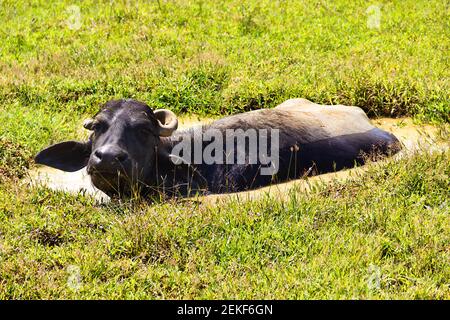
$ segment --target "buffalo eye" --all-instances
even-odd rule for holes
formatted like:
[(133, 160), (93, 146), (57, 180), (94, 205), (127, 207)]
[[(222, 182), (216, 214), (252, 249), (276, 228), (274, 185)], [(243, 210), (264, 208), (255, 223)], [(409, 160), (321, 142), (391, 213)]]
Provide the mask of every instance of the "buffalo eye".
[(101, 133), (107, 130), (107, 125), (106, 123), (102, 121), (103, 122), (98, 121), (100, 122), (95, 122), (92, 126), (92, 131), (93, 129), (95, 133)]
[(148, 138), (153, 135), (155, 135), (151, 124), (149, 121), (136, 121), (136, 122), (131, 125), (131, 126), (136, 137), (142, 140), (146, 140)]
[(152, 134), (152, 131), (148, 128), (139, 128), (138, 131), (139, 135), (143, 138), (147, 138), (148, 136)]

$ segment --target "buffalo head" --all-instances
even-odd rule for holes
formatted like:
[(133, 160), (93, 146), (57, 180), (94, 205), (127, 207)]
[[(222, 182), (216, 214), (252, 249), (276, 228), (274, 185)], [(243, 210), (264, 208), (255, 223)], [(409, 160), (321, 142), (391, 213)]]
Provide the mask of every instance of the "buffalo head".
[(94, 117), (84, 122), (84, 127), (92, 132), (87, 142), (70, 141), (62, 142), (51, 146), (38, 153), (35, 159), (36, 163), (53, 167), (65, 171), (77, 171), (86, 166), (92, 181), (95, 186), (109, 195), (120, 193), (130, 193), (139, 182), (143, 182), (155, 166), (156, 154), (160, 145), (160, 138), (170, 136), (177, 128), (178, 122), (174, 113), (165, 109), (161, 109), (153, 111), (146, 104), (132, 100), (114, 100), (106, 103)]

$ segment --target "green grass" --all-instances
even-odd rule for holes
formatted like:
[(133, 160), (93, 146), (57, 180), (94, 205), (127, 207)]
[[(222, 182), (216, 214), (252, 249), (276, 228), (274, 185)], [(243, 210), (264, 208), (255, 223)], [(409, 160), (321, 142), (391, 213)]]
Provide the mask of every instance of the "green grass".
[(154, 204), (130, 203), (95, 205), (89, 197), (71, 195), (42, 188), (29, 190), (12, 185), (0, 186), (0, 266), (0, 298), (173, 298), (297, 299), (302, 298), (429, 298), (450, 299), (450, 273), (449, 262), (450, 234), (449, 203), (450, 151), (429, 155), (423, 155), (375, 166), (362, 176), (357, 176), (349, 183), (336, 183), (330, 186), (317, 185), (311, 194), (292, 192), (288, 201), (282, 202), (268, 196), (260, 200), (242, 203), (235, 201), (219, 206), (200, 205), (195, 202)]
[[(337, 103), (360, 106), (371, 116), (413, 116), (424, 121), (449, 122), (450, 106), (449, 84), (450, 66), (448, 54), (450, 50), (449, 11), (445, 1), (380, 1), (380, 28), (368, 28), (367, 2), (327, 1), (194, 1), (189, 5), (184, 1), (162, 1), (103, 3), (34, 1), (30, 3), (1, 0), (0, 21), (0, 104), (7, 112), (2, 112), (0, 134), (12, 136), (14, 142), (31, 146), (34, 153), (45, 144), (73, 134), (82, 117), (97, 111), (101, 103), (114, 98), (133, 98), (144, 101), (155, 108), (168, 108), (178, 113), (195, 113), (205, 115), (222, 115), (260, 108), (272, 107), (288, 98), (303, 97), (324, 104)], [(81, 27), (77, 30), (69, 29), (70, 5), (79, 5)]]
[[(411, 116), (420, 121), (442, 124), (450, 123), (449, 7), (446, 1), (377, 1), (381, 11), (380, 28), (368, 28), (366, 8), (373, 4), (363, 1), (164, 1), (118, 2), (37, 1), (21, 2), (0, 0), (0, 231), (0, 298), (413, 298), (450, 298), (449, 152), (423, 154), (377, 166), (350, 183), (319, 186), (310, 194), (295, 192), (284, 202), (269, 197), (254, 202), (231, 202), (216, 208), (185, 202), (163, 204), (125, 203), (98, 205), (89, 197), (51, 191), (42, 187), (29, 189), (18, 181), (33, 164), (32, 156), (44, 146), (64, 139), (83, 139), (82, 120), (99, 109), (99, 105), (112, 98), (136, 98), (155, 108), (168, 108), (177, 113), (215, 116), (274, 106), (288, 98), (301, 97), (320, 103), (358, 105), (371, 116)], [(76, 31), (69, 28), (71, 4), (80, 6), (81, 26)]]

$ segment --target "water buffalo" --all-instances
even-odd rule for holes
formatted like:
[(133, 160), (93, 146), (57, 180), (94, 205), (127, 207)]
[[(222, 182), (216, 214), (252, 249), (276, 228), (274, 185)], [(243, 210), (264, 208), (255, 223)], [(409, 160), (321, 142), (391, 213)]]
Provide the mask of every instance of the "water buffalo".
[(196, 193), (222, 193), (248, 190), (304, 176), (329, 172), (364, 164), (369, 155), (380, 157), (388, 156), (401, 150), (399, 142), (392, 134), (374, 127), (360, 108), (340, 105), (330, 106), (321, 106), (304, 99), (290, 99), (272, 109), (258, 110), (230, 116), (202, 125), (183, 130), (177, 130), (178, 120), (174, 113), (166, 109), (153, 110), (144, 103), (132, 100), (115, 100), (107, 102), (93, 118), (84, 122), (84, 127), (92, 132), (86, 142), (68, 141), (53, 145), (39, 152), (35, 158), (35, 162), (66, 171), (76, 171), (86, 166), (93, 184), (108, 195), (129, 195), (134, 192), (148, 195), (156, 192), (172, 196), (176, 195), (187, 196)]

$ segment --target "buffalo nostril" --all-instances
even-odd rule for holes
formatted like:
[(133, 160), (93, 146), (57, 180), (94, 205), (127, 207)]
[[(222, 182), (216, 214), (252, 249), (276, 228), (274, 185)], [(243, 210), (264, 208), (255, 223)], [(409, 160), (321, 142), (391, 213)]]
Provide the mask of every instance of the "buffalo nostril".
[(99, 150), (96, 150), (94, 153), (95, 156), (100, 160), (102, 160), (103, 154), (104, 153)]
[(93, 157), (94, 157), (93, 161), (99, 165), (115, 165), (124, 163), (129, 157), (127, 152), (118, 148), (106, 146), (107, 147), (103, 146), (104, 147), (99, 148), (93, 152)]

